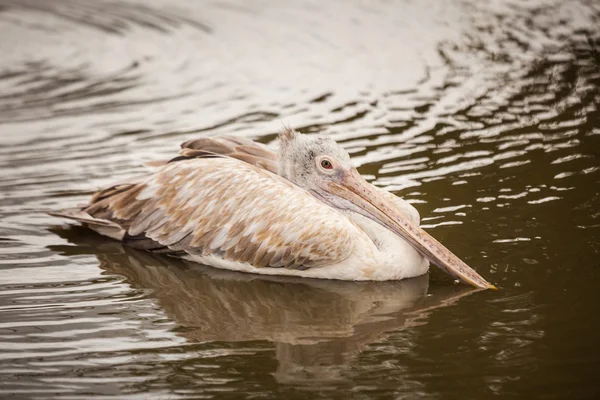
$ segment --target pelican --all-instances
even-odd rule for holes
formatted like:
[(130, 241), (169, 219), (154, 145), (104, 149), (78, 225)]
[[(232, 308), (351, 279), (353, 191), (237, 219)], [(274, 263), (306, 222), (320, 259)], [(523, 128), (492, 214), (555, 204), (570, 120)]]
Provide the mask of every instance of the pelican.
[(225, 269), (261, 274), (286, 275), (325, 279), (386, 281), (415, 277), (427, 273), (430, 262), (477, 288), (496, 288), (431, 236), (419, 227), (419, 213), (412, 205), (388, 192), (369, 184), (352, 165), (348, 153), (332, 139), (299, 133), (286, 127), (279, 136), (279, 153), (274, 152), (266, 146), (243, 138), (205, 138), (185, 142), (178, 156), (148, 175), (108, 187), (95, 193), (88, 204), (49, 214), (78, 221), (99, 233), (135, 248), (174, 255), (199, 263)]

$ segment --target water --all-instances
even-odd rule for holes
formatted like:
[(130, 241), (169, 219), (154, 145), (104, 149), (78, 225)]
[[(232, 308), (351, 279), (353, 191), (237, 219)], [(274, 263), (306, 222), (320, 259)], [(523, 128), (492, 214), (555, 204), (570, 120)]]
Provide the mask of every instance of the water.
[[(597, 293), (600, 271), (600, 4), (595, 0), (479, 1), (327, 2), (245, 2), (0, 0), (0, 397), (11, 398), (276, 398), (438, 399), (492, 398), (589, 399), (600, 398)], [(406, 198), (420, 210), (425, 228), (502, 290), (475, 292), (434, 269), (429, 276), (403, 282), (363, 283), (284, 280), (229, 273), (134, 251), (76, 227), (68, 228), (43, 212), (83, 203), (96, 188), (144, 172), (144, 162), (171, 157), (181, 142), (195, 137), (231, 134), (271, 142), (283, 123), (303, 131), (328, 133), (347, 148), (369, 180)]]

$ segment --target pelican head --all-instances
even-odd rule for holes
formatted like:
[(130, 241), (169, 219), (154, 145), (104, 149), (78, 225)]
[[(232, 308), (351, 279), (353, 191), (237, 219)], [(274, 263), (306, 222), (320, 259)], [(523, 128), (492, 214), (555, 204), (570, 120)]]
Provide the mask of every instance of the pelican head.
[(313, 135), (304, 135), (287, 128), (280, 135), (280, 155), (279, 174), (309, 192), (322, 201), (341, 211), (358, 213), (378, 223), (401, 237), (409, 243), (419, 252), (430, 261), (447, 272), (476, 287), (497, 289), (435, 239), (408, 219), (394, 204), (363, 178), (351, 164), (350, 155), (333, 140)]

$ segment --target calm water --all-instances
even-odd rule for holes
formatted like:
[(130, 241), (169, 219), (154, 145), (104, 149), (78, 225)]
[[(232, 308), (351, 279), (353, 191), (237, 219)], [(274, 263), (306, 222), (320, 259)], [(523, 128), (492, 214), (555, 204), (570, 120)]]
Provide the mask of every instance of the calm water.
[[(600, 4), (597, 0), (330, 2), (120, 0), (0, 0), (0, 397), (82, 399), (99, 397), (187, 399), (210, 398), (466, 399), (475, 398), (600, 399), (598, 292), (600, 281)], [(371, 283), (270, 279), (221, 271), (135, 251), (43, 214), (85, 201), (97, 187), (144, 172), (143, 162), (172, 156), (182, 141), (199, 136), (240, 135), (270, 143), (284, 123), (300, 130), (331, 135), (349, 150), (369, 180), (406, 198), (420, 210), (425, 228), (500, 288), (499, 292), (475, 292), (435, 270), (428, 276), (402, 282)]]

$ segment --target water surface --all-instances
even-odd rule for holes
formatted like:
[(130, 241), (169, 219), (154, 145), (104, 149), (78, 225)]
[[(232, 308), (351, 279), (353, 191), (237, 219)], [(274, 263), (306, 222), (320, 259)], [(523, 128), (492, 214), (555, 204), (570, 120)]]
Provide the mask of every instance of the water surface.
[[(0, 396), (10, 398), (274, 398), (440, 399), (489, 398), (591, 399), (600, 397), (597, 299), (600, 271), (600, 4), (595, 0), (362, 2), (184, 1), (0, 0)], [(303, 132), (329, 134), (348, 150), (367, 179), (407, 199), (419, 209), (427, 230), (502, 290), (475, 292), (434, 269), (428, 276), (401, 282), (365, 283), (279, 279), (236, 274), (135, 251), (76, 227), (67, 227), (43, 212), (85, 202), (98, 187), (145, 172), (144, 162), (171, 157), (183, 141), (202, 136), (239, 135), (270, 143), (284, 123)]]

